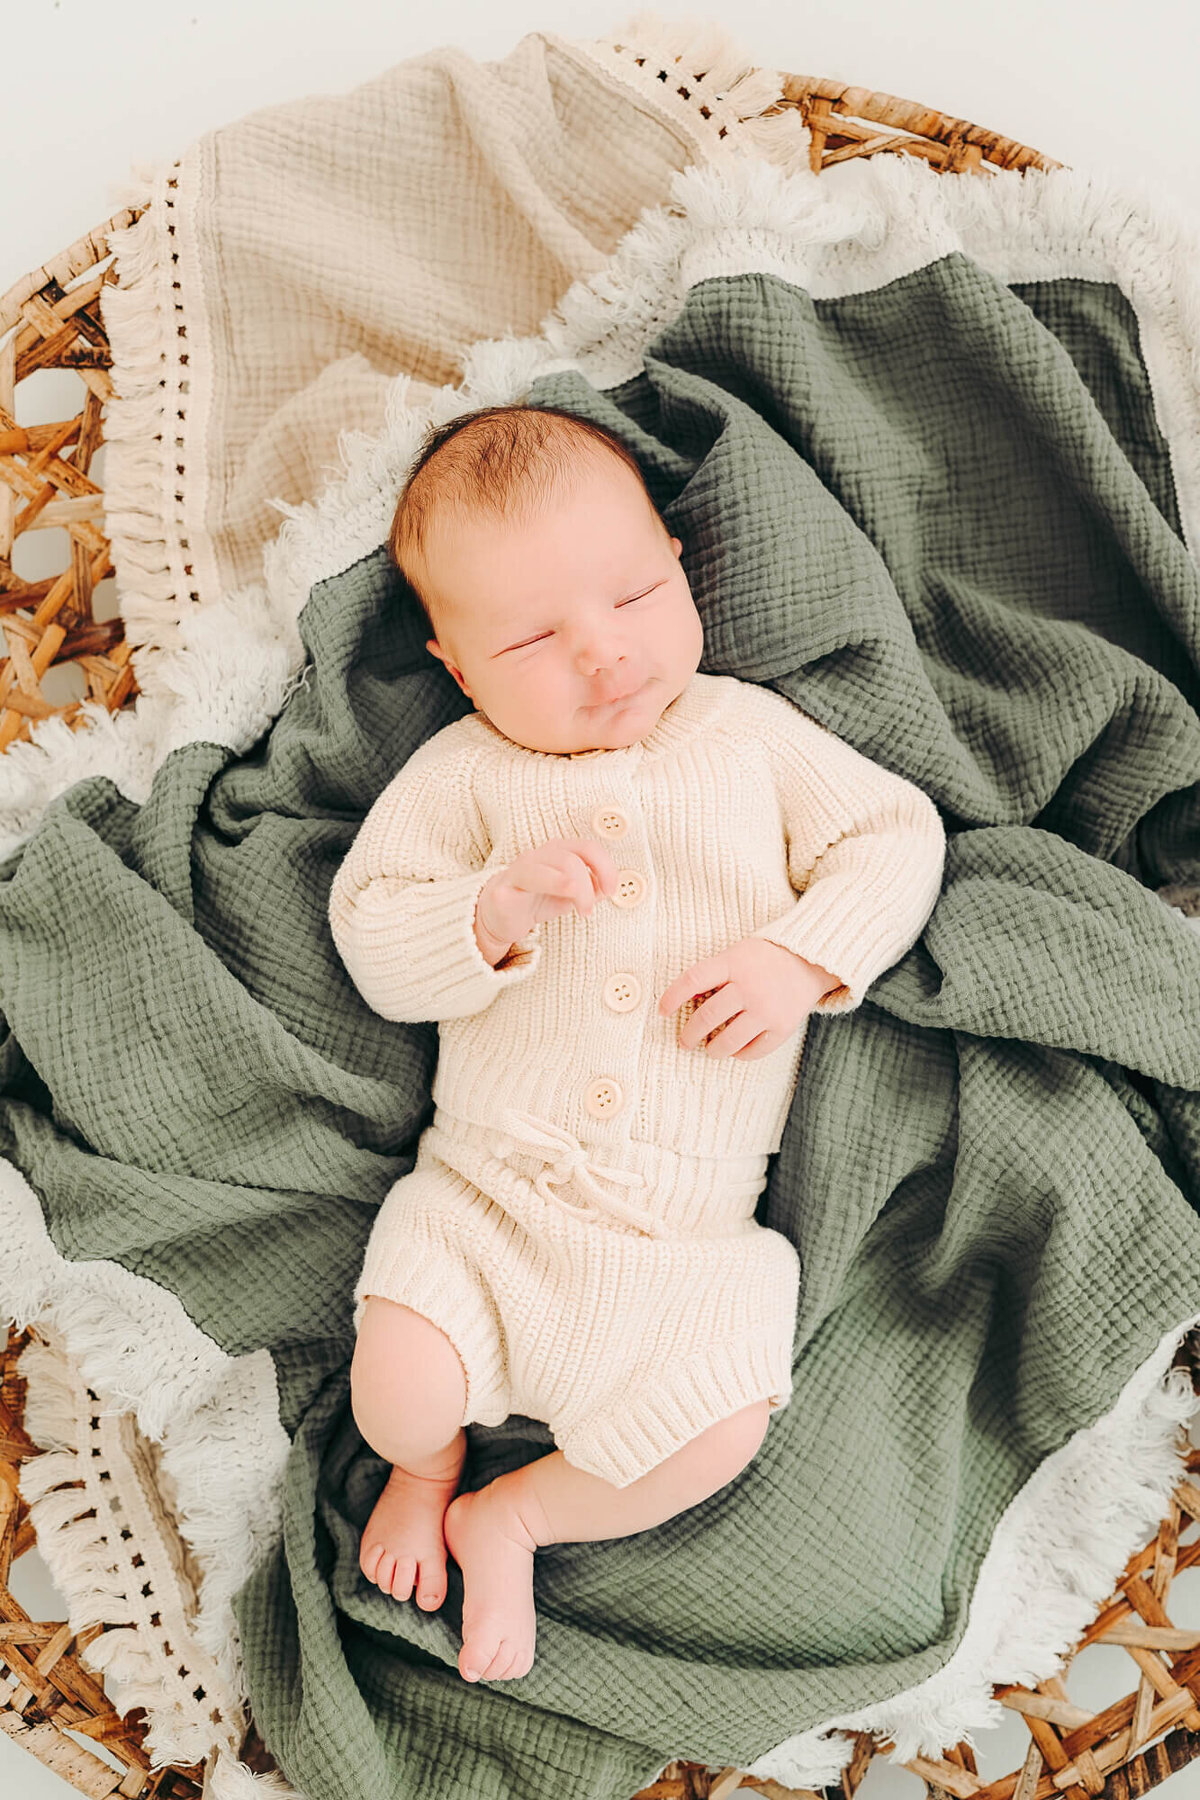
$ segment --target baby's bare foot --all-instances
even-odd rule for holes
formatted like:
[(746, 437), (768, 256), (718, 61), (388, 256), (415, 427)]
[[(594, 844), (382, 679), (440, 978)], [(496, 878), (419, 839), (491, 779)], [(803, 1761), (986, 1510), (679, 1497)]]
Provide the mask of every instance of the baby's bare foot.
[(397, 1601), (408, 1601), (417, 1585), (416, 1603), (425, 1610), (436, 1610), (444, 1601), (447, 1590), (446, 1548), (442, 1521), (457, 1486), (458, 1476), (433, 1478), (417, 1476), (395, 1466), (363, 1530), (359, 1561), (363, 1574)]
[(462, 1570), (464, 1582), (463, 1639), (458, 1668), (465, 1679), (515, 1679), (528, 1673), (533, 1664), (536, 1635), (536, 1615), (533, 1598), (533, 1560), (537, 1544), (503, 1487), (494, 1481), (480, 1491), (460, 1493), (449, 1505), (443, 1522), (446, 1544)]

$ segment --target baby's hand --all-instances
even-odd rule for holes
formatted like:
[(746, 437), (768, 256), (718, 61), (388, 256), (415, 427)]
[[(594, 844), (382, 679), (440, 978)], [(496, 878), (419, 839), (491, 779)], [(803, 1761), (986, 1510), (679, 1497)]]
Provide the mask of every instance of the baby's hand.
[(769, 1054), (792, 1035), (824, 994), (843, 985), (838, 977), (763, 937), (746, 937), (714, 956), (702, 960), (676, 977), (658, 1001), (659, 1013), (670, 1013), (698, 993), (705, 997), (679, 1033), (680, 1047), (691, 1048), (713, 1033), (716, 1040), (703, 1046), (712, 1057), (732, 1056), (749, 1061)]
[(508, 946), (541, 920), (556, 917), (574, 907), (585, 917), (593, 911), (597, 894), (611, 895), (617, 884), (617, 869), (610, 852), (599, 840), (582, 838), (556, 838), (522, 852), (482, 888), (477, 904), (476, 922), (490, 939)]

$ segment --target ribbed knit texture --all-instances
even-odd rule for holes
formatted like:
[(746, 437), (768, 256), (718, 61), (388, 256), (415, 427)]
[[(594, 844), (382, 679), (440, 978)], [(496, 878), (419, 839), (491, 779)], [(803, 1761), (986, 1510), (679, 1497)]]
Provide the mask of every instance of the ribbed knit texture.
[[(328, 913), (334, 942), (361, 994), (386, 1019), (440, 1022), (440, 1049), (432, 1096), (442, 1114), (501, 1129), (510, 1106), (548, 1119), (611, 1159), (621, 1147), (646, 1143), (707, 1159), (778, 1150), (806, 1034), (804, 1025), (771, 1055), (746, 1061), (679, 1046), (680, 1031), (700, 998), (660, 1015), (657, 1000), (680, 972), (747, 936), (765, 937), (839, 976), (843, 984), (817, 1003), (820, 1013), (857, 1009), (872, 980), (912, 946), (933, 910), (942, 878), (946, 839), (937, 807), (920, 789), (859, 753), (773, 691), (738, 678), (697, 673), (642, 741), (626, 748), (569, 754), (534, 751), (514, 743), (476, 711), (425, 740), (374, 802), (332, 884)], [(600, 897), (589, 919), (572, 912), (538, 923), (494, 969), (482, 956), (472, 930), (477, 895), (489, 879), (524, 849), (557, 836), (596, 836), (645, 886), (629, 906)], [(620, 975), (637, 984), (638, 1004), (616, 1011), (605, 1000), (605, 983)], [(598, 1117), (585, 1104), (594, 1082), (616, 1083), (620, 1102)]]
[[(751, 1216), (765, 1176), (765, 1158), (746, 1158), (744, 1167), (711, 1161), (722, 1216), (692, 1233), (642, 1234), (618, 1220), (581, 1219), (572, 1208), (571, 1169), (539, 1167), (536, 1154), (499, 1154), (489, 1130), (437, 1115), (421, 1136), (414, 1169), (395, 1183), (376, 1216), (355, 1292), (357, 1325), (371, 1293), (407, 1305), (437, 1325), (456, 1349), (468, 1381), (463, 1422), (496, 1427), (513, 1414), (544, 1420), (569, 1462), (621, 1488), (640, 1477), (710, 1426), (762, 1398), (777, 1412), (791, 1399), (793, 1341), (802, 1262), (791, 1241)], [(696, 1183), (688, 1163), (681, 1184), (689, 1194)], [(653, 1176), (653, 1151), (647, 1146), (640, 1158)]]
[[(749, 935), (762, 936), (842, 977), (818, 1006), (833, 1013), (856, 1009), (872, 979), (913, 944), (937, 900), (946, 850), (940, 814), (924, 792), (860, 754), (776, 693), (735, 678), (697, 673), (640, 742), (622, 749), (550, 754), (516, 744), (476, 711), (428, 738), (374, 802), (331, 887), (329, 914), (335, 943), (363, 997), (388, 1019), (440, 1021), (434, 1119), (413, 1172), (397, 1181), (377, 1215), (356, 1289), (356, 1324), (371, 1293), (413, 1307), (451, 1338), (468, 1377), (465, 1422), (500, 1423), (511, 1411), (547, 1420), (568, 1460), (624, 1487), (714, 1423), (764, 1396), (776, 1412), (788, 1403), (800, 1263), (793, 1245), (752, 1218), (790, 1104), (807, 1022), (771, 1054), (746, 1062), (679, 1045), (680, 1029), (702, 997), (661, 1015), (657, 998), (683, 969)], [(598, 836), (619, 867), (617, 897), (536, 925), (493, 969), (475, 943), (473, 916), (480, 888), (523, 849), (557, 836)]]

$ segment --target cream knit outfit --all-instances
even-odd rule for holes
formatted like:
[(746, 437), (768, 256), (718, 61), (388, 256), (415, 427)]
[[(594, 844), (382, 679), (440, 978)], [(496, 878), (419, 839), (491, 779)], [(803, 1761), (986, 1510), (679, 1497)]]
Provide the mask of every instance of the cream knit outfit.
[[(355, 1292), (357, 1328), (368, 1293), (399, 1301), (433, 1320), (456, 1346), (468, 1379), (464, 1423), (500, 1424), (512, 1411), (547, 1422), (566, 1459), (620, 1487), (636, 1479), (714, 1422), (765, 1396), (776, 1411), (788, 1403), (800, 1264), (794, 1245), (753, 1217), (791, 1105), (807, 1024), (767, 1056), (748, 1061), (679, 1046), (680, 1030), (704, 995), (662, 1015), (657, 1000), (683, 970), (751, 935), (782, 945), (841, 978), (815, 1010), (846, 1013), (919, 936), (940, 892), (946, 841), (937, 807), (921, 789), (855, 750), (774, 691), (735, 677), (697, 673), (642, 740), (623, 748), (555, 754), (518, 746), (476, 710), (426, 739), (377, 798), (333, 881), (328, 911), (335, 944), (363, 998), (386, 1019), (440, 1022), (433, 1118), (420, 1137), (414, 1169), (395, 1183), (378, 1211)], [(479, 952), (472, 921), (482, 886), (526, 848), (559, 837), (597, 837), (614, 855), (619, 885), (586, 919), (573, 911), (539, 923), (493, 968)]]

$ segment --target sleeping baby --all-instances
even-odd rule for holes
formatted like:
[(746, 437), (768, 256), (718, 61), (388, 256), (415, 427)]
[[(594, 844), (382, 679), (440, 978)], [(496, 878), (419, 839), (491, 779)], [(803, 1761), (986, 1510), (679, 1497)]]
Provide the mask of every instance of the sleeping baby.
[[(388, 547), (434, 632), (427, 645), (475, 707), (422, 742), (374, 802), (335, 877), (328, 902), (332, 938), (361, 997), (385, 1019), (439, 1023), (432, 1119), (375, 1218), (355, 1296), (351, 1405), (359, 1432), (392, 1468), (361, 1536), (361, 1572), (397, 1600), (436, 1610), (447, 1595), (447, 1549), (463, 1572), (461, 1676), (498, 1682), (527, 1674), (535, 1653), (534, 1556), (541, 1546), (642, 1532), (703, 1501), (743, 1471), (789, 1396), (801, 1263), (792, 1242), (754, 1217), (791, 1105), (810, 1013), (846, 1013), (920, 935), (940, 891), (946, 844), (938, 809), (922, 790), (859, 753), (771, 688), (700, 671), (703, 627), (672, 537), (629, 451), (606, 430), (560, 409), (515, 405), (476, 409), (428, 432), (398, 501)], [(468, 1423), (496, 1426), (513, 1412), (548, 1424), (556, 1450), (459, 1495)]]

